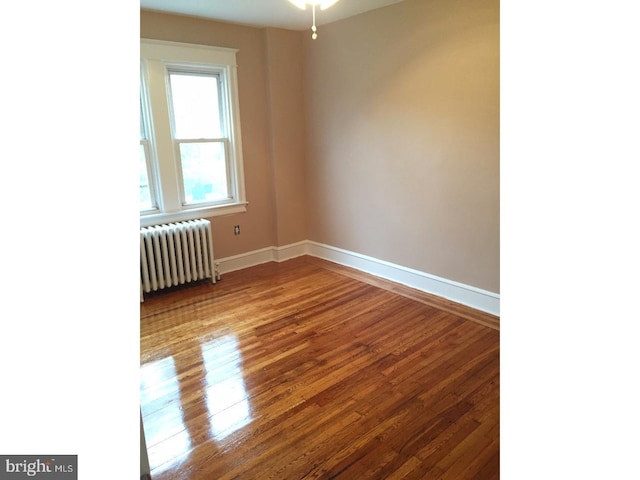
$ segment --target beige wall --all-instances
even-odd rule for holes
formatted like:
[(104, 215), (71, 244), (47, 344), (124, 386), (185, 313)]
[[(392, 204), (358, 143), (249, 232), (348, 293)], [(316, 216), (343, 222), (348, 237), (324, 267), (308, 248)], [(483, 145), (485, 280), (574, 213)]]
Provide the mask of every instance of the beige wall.
[[(216, 256), (225, 257), (274, 245), (285, 245), (307, 239), (345, 249), (494, 292), (499, 291), (499, 0), (406, 0), (401, 3), (318, 28), (320, 37), (313, 42), (307, 33), (275, 29), (260, 29), (141, 10), (141, 37), (238, 48), (238, 75), (247, 195), (250, 205), (247, 213), (213, 219)], [(233, 224), (241, 224), (241, 236), (233, 237)]]
[(319, 28), (318, 40), (305, 39), (305, 74), (308, 139), (309, 239), (353, 251), (490, 291), (499, 292), (499, 4), (497, 0), (408, 0), (404, 2)]
[(275, 231), (276, 245), (281, 246), (307, 239), (306, 165), (304, 161), (306, 140), (304, 126), (303, 100), (302, 37), (301, 33), (279, 29), (266, 29), (266, 65), (267, 69), (272, 167), (273, 167)]

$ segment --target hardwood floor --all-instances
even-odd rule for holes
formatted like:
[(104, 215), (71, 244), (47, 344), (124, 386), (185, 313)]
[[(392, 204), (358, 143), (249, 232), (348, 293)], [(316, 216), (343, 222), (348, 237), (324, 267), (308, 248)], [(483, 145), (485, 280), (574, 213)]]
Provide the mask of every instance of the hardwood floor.
[(153, 480), (180, 479), (458, 479), (498, 479), (499, 475), (499, 325), (498, 318), (315, 258), (304, 256), (278, 264), (270, 263), (227, 274), (216, 284), (202, 284), (146, 297), (141, 307), (141, 407)]

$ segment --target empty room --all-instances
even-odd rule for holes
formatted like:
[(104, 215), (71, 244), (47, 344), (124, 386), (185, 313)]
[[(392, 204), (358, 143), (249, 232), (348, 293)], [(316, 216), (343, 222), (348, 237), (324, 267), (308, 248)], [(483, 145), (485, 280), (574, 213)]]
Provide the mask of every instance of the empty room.
[(0, 478), (63, 474), (64, 478), (219, 479), (547, 479), (636, 478), (639, 427), (637, 304), (640, 263), (638, 230), (639, 86), (637, 16), (633, 2), (521, 4), (490, 0), (154, 0), (96, 5), (77, 0), (13, 2), (0, 30), (4, 43), (4, 170), (0, 177), (4, 222), (0, 263), (4, 274), (1, 331)]
[(141, 477), (155, 479), (271, 479), (337, 478), (497, 479), (500, 473), (500, 87), (500, 12), (498, 0), (458, 0), (220, 1), (202, 2), (142, 0), (140, 14), (140, 233), (141, 239), (140, 354)]

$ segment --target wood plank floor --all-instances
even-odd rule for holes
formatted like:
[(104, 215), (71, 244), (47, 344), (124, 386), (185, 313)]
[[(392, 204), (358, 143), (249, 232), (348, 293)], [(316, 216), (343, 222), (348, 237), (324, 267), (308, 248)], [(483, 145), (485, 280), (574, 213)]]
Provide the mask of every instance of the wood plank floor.
[(306, 256), (280, 263), (270, 263), (227, 274), (215, 285), (207, 283), (147, 296), (141, 307), (141, 365), (140, 386), (141, 408), (153, 480), (197, 479), (499, 479), (499, 323), (497, 318), (320, 260)]

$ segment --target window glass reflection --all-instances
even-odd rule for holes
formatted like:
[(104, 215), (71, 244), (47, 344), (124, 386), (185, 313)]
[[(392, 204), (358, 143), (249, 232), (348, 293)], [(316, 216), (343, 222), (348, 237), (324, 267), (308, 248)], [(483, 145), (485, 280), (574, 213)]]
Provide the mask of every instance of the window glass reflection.
[(206, 375), (206, 403), (209, 411), (212, 436), (219, 441), (250, 423), (252, 419), (250, 405), (244, 381), (242, 367), (242, 359), (236, 335), (228, 335), (202, 345), (202, 354)]
[[(141, 389), (141, 408), (150, 466), (155, 475), (182, 462), (192, 448), (191, 439), (185, 426), (181, 408), (180, 391), (174, 360), (171, 356), (160, 360), (146, 364), (141, 369), (140, 385)], [(150, 417), (145, 423), (144, 417)]]

